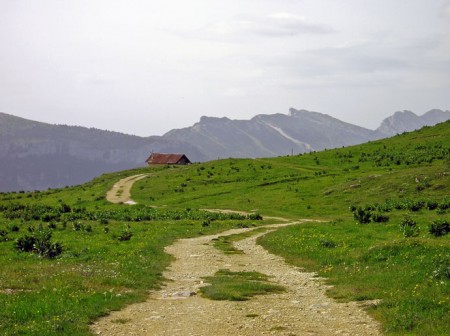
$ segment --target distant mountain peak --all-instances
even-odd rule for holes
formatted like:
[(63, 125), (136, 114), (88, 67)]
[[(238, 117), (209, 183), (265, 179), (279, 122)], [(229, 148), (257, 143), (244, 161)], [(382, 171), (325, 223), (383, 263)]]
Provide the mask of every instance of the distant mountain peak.
[(450, 119), (450, 111), (444, 111), (437, 109), (433, 109), (420, 116), (417, 115), (413, 112), (408, 110), (400, 111), (395, 112), (393, 115), (383, 120), (380, 126), (377, 130), (386, 136), (389, 136), (419, 129), (425, 126), (433, 126), (439, 123)]
[(394, 116), (400, 116), (398, 115), (409, 116), (414, 116), (418, 117), (416, 116), (418, 115), (413, 112), (409, 110), (404, 110), (402, 111), (398, 111), (394, 113)]
[(299, 116), (312, 113), (318, 113), (316, 112), (310, 111), (303, 109), (298, 110), (294, 108), (290, 107), (288, 115), (291, 116)]
[(226, 117), (215, 117), (205, 116), (201, 116), (200, 121), (200, 123), (214, 123), (226, 121), (230, 121), (230, 119)]
[(171, 131), (165, 134), (165, 138), (186, 142), (192, 144), (213, 160), (218, 157), (267, 157), (307, 152), (311, 151), (350, 145), (380, 138), (380, 133), (338, 120), (326, 114), (290, 108), (288, 114), (259, 114), (248, 120), (231, 120), (227, 118), (203, 117), (194, 126)]

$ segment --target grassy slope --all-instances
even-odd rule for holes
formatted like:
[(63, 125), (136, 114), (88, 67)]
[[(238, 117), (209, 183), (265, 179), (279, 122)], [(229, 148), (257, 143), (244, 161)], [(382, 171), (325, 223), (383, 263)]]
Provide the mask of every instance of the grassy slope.
[[(356, 225), (348, 208), (352, 205), (363, 205), (393, 199), (441, 199), (450, 193), (449, 171), (450, 122), (435, 127), (363, 145), (297, 156), (268, 159), (229, 159), (181, 167), (156, 167), (104, 175), (82, 186), (38, 193), (5, 194), (0, 197), (0, 205), (11, 202), (36, 203), (55, 205), (63, 202), (75, 207), (91, 209), (115, 209), (122, 207), (107, 204), (103, 197), (114, 182), (126, 176), (150, 171), (152, 176), (136, 183), (132, 191), (133, 199), (143, 204), (172, 208), (215, 208), (258, 211), (264, 215), (277, 215), (294, 219), (302, 217), (329, 219), (332, 224), (309, 224), (280, 230), (261, 239), (263, 246), (286, 257), (291, 263), (314, 269), (327, 276), (336, 287), (330, 294), (345, 299), (383, 298), (383, 304), (372, 312), (390, 333), (440, 334), (449, 327), (448, 277), (436, 278), (431, 272), (449, 260), (449, 237), (435, 238), (427, 234), (427, 224), (434, 218), (449, 218), (448, 211), (439, 214), (435, 211), (422, 210), (413, 214), (422, 229), (419, 238), (404, 239), (397, 227), (405, 210), (389, 213), (390, 221), (385, 224)], [(200, 221), (181, 221), (132, 223), (134, 235), (131, 241), (111, 244), (111, 236), (123, 230), (124, 222), (110, 221), (110, 232), (106, 235), (101, 224), (92, 221), (93, 233), (86, 233), (65, 229), (59, 222), (53, 236), (67, 247), (61, 259), (47, 261), (32, 255), (14, 253), (12, 240), (0, 243), (1, 268), (0, 289), (15, 289), (13, 296), (0, 291), (0, 306), (7, 307), (1, 311), (0, 332), (8, 334), (22, 333), (27, 334), (86, 334), (88, 322), (108, 310), (145, 297), (145, 291), (158, 285), (161, 280), (160, 274), (169, 261), (162, 248), (176, 238), (214, 232), (236, 225), (236, 221), (214, 222), (209, 226), (202, 226)], [(8, 233), (10, 239), (19, 237), (30, 223), (0, 219), (0, 230), (16, 223), (21, 231)]]
[[(118, 309), (129, 303), (144, 300), (149, 290), (159, 287), (163, 280), (162, 273), (172, 259), (164, 253), (164, 247), (172, 243), (175, 239), (215, 233), (238, 226), (259, 224), (255, 221), (241, 220), (196, 220), (185, 217), (191, 212), (180, 212), (179, 219), (144, 221), (117, 220), (109, 219), (107, 223), (92, 219), (44, 221), (46, 220), (8, 219), (0, 212), (0, 335), (89, 335), (89, 323), (111, 310)], [(64, 189), (30, 193), (10, 193), (0, 194), (0, 206), (13, 203), (47, 205), (57, 209), (63, 202), (73, 208), (70, 215), (83, 208), (92, 211), (108, 210), (119, 214), (131, 209), (143, 209), (138, 206), (113, 205), (106, 202), (104, 196), (116, 181), (126, 176), (137, 174), (139, 169), (104, 175), (84, 185)], [(44, 229), (53, 224), (52, 240), (61, 242), (65, 250), (60, 257), (50, 260), (33, 254), (16, 252), (14, 248), (15, 239), (29, 234), (29, 226), (37, 229), (40, 224)], [(133, 233), (130, 241), (119, 241), (118, 237), (127, 230)], [(74, 230), (77, 222), (91, 230)], [(162, 215), (167, 211), (161, 210)]]
[[(444, 334), (450, 328), (449, 309), (449, 271), (450, 264), (449, 237), (435, 238), (428, 233), (428, 225), (437, 218), (450, 220), (448, 210), (432, 211), (423, 209), (419, 211), (394, 210), (386, 214), (391, 218), (386, 224), (357, 225), (348, 207), (353, 206), (382, 203), (389, 199), (396, 201), (431, 199), (440, 202), (450, 194), (450, 122), (434, 127), (359, 146), (290, 157), (250, 160), (224, 160), (158, 172), (154, 177), (137, 183), (133, 191), (134, 197), (142, 203), (180, 207), (230, 208), (247, 211), (256, 210), (265, 215), (275, 215), (292, 218), (309, 217), (332, 220), (327, 224), (308, 224), (279, 230), (260, 239), (260, 243), (273, 252), (283, 256), (294, 265), (306, 267), (328, 278), (334, 288), (328, 292), (340, 300), (358, 300), (381, 299), (381, 304), (369, 311), (383, 323), (384, 332), (391, 334)], [(406, 239), (401, 234), (399, 225), (405, 214), (410, 214), (422, 230), (419, 237)]]
[[(450, 123), (445, 123), (433, 128), (425, 128), (420, 131), (362, 145), (298, 156), (267, 159), (229, 159), (188, 166), (155, 171), (152, 177), (138, 182), (132, 191), (133, 198), (144, 204), (160, 206), (213, 208), (215, 207), (249, 211), (256, 210), (265, 215), (277, 215), (294, 218), (303, 217), (330, 218), (341, 217), (350, 219), (351, 215), (347, 210), (350, 205), (364, 204), (384, 201), (386, 198), (427, 197), (441, 198), (448, 195), (449, 175), (442, 175), (443, 172), (450, 171), (449, 162), (435, 158), (432, 163), (423, 162), (417, 165), (417, 160), (440, 156), (450, 148)], [(416, 177), (427, 176), (430, 186), (418, 192)], [(387, 167), (387, 159), (379, 160), (379, 167), (375, 163), (378, 157), (393, 155), (393, 162)], [(401, 164), (397, 165), (395, 160), (399, 160)]]

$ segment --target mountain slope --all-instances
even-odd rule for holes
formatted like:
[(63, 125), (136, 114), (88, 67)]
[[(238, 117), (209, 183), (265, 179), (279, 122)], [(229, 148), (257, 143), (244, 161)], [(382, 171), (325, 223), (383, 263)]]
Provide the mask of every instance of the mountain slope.
[(425, 125), (432, 125), (450, 118), (450, 111), (432, 110), (420, 117), (409, 111), (399, 112), (384, 120), (380, 127), (375, 131), (346, 123), (325, 114), (290, 108), (289, 114), (258, 115), (249, 120), (231, 120), (227, 118), (202, 117), (199, 122), (190, 127), (170, 131), (163, 136), (140, 137), (96, 129), (61, 125), (52, 125), (40, 122), (32, 121), (6, 114), (0, 112), (0, 191), (38, 190), (82, 183), (102, 173), (142, 166), (151, 151), (171, 153), (184, 153), (194, 162), (211, 160), (230, 157), (243, 158), (273, 157), (342, 147), (366, 142), (420, 128)]
[(268, 157), (313, 151), (328, 148), (333, 148), (361, 143), (383, 137), (380, 133), (350, 124), (341, 121), (324, 114), (291, 108), (289, 114), (258, 115), (250, 120), (231, 120), (227, 118), (220, 118), (202, 117), (200, 122), (191, 127), (173, 130), (167, 133), (163, 137), (168, 139), (188, 142), (196, 147), (211, 159), (219, 157)]
[(450, 119), (450, 111), (445, 111), (434, 109), (429, 111), (421, 116), (419, 116), (412, 112), (407, 110), (403, 111), (396, 112), (391, 116), (383, 120), (380, 126), (377, 130), (378, 131), (386, 136), (390, 136), (419, 129), (425, 126), (432, 126)]
[(0, 191), (29, 190), (61, 187), (85, 182), (102, 173), (132, 168), (145, 165), (145, 160), (151, 151), (174, 152), (188, 152), (198, 157), (203, 157), (195, 148), (186, 144), (156, 136), (145, 138), (113, 132), (71, 126), (55, 125), (32, 121), (0, 113)]

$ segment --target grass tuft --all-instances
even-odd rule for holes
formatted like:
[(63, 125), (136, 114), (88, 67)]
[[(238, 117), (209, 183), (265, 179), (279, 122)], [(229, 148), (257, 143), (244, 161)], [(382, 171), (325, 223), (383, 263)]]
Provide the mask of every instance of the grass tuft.
[(223, 269), (225, 270), (220, 270), (213, 276), (204, 278), (210, 285), (200, 288), (201, 294), (205, 297), (214, 300), (245, 301), (256, 295), (260, 295), (283, 292), (285, 289), (281, 286), (270, 283), (268, 276), (258, 272), (232, 272), (229, 270)]

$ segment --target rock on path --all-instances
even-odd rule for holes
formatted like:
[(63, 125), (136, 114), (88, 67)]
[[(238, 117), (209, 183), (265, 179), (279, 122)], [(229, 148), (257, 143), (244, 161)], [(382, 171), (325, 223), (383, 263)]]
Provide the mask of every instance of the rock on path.
[[(104, 335), (186, 335), (204, 336), (247, 335), (380, 335), (378, 323), (371, 319), (365, 311), (355, 303), (338, 303), (324, 295), (327, 287), (315, 275), (286, 264), (282, 258), (271, 254), (256, 244), (256, 240), (262, 233), (235, 243), (236, 248), (243, 250), (245, 254), (226, 255), (212, 246), (211, 240), (220, 236), (228, 235), (244, 232), (250, 229), (235, 229), (215, 235), (179, 240), (166, 248), (166, 252), (177, 258), (163, 275), (169, 280), (163, 290), (152, 292), (146, 302), (131, 305), (120, 311), (116, 311), (94, 323), (92, 329), (95, 334)], [(287, 288), (287, 292), (253, 297), (248, 301), (239, 302), (221, 301), (213, 301), (194, 294), (203, 284), (202, 277), (213, 275), (218, 269), (229, 269), (233, 271), (256, 271), (272, 276), (271, 280)], [(291, 224), (279, 224), (268, 227), (278, 227)]]

